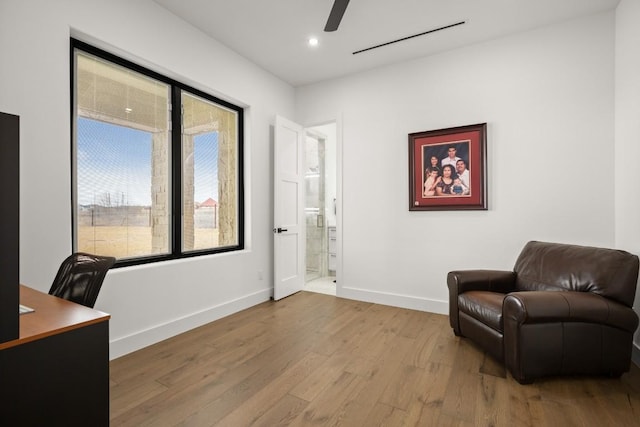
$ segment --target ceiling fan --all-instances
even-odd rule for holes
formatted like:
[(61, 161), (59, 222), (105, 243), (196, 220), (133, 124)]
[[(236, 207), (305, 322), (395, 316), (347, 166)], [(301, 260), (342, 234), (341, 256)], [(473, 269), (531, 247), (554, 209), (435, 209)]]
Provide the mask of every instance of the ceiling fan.
[(335, 0), (331, 10), (326, 24), (324, 30), (326, 32), (332, 32), (337, 30), (340, 23), (347, 7), (349, 0)]

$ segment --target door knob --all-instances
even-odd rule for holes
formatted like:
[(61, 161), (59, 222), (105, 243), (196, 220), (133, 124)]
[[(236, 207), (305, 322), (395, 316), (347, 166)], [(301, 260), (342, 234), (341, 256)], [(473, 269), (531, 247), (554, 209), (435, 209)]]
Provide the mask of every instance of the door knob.
[(278, 227), (279, 228), (274, 228), (273, 232), (274, 231), (276, 233), (280, 233), (288, 231), (287, 229)]

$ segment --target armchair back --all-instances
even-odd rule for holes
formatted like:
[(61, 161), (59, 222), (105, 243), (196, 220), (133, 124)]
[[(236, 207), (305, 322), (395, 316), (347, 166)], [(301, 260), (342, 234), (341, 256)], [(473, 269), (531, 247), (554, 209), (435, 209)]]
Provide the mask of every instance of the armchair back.
[(616, 301), (629, 307), (633, 306), (636, 290), (639, 267), (639, 260), (637, 256), (621, 250), (543, 242), (531, 241), (526, 244), (515, 263), (514, 270), (516, 274), (516, 291), (570, 291), (591, 292)]

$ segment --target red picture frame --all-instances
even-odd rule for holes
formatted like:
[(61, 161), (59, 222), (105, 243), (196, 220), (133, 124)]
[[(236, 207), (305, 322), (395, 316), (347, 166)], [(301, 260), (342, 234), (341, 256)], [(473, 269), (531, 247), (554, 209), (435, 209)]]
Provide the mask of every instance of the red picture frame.
[(487, 210), (486, 163), (486, 123), (412, 133), (408, 135), (409, 143), (409, 211), (446, 210)]

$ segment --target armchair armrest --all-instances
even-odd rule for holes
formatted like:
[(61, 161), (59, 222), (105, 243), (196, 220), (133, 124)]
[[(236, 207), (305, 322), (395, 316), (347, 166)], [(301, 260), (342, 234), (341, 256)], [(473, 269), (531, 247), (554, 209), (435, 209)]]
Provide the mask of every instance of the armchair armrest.
[(447, 284), (451, 293), (454, 292), (456, 296), (464, 292), (472, 290), (480, 290), (493, 292), (508, 293), (515, 289), (515, 285), (516, 273), (512, 271), (492, 270), (462, 270), (458, 271), (452, 271), (448, 273), (447, 280)]
[(447, 276), (447, 283), (449, 290), (449, 316), (450, 324), (456, 336), (461, 335), (459, 323), (458, 295), (467, 291), (480, 290), (503, 293), (507, 293), (515, 289), (515, 285), (516, 273), (512, 271), (492, 270), (460, 270), (449, 272)]
[(558, 322), (577, 322), (596, 323), (615, 327), (633, 333), (638, 325), (638, 316), (632, 309), (620, 303), (590, 292), (562, 291), (526, 291), (510, 293), (505, 299), (503, 305), (504, 323), (513, 322), (519, 325), (526, 324)]
[(630, 307), (590, 292), (570, 291), (522, 291), (508, 294), (503, 300), (503, 322), (505, 363), (515, 379), (521, 383), (529, 383), (535, 378), (552, 374), (593, 373), (607, 373), (615, 377), (628, 370), (631, 351), (632, 336), (638, 324), (638, 316)]

